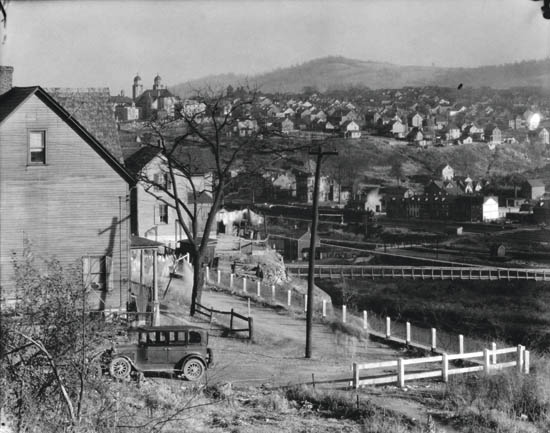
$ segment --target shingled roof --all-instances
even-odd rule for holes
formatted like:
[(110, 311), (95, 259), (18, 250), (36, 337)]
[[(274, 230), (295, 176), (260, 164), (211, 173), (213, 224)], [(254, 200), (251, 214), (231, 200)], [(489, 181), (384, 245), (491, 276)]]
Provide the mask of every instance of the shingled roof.
[(51, 88), (46, 90), (64, 109), (90, 132), (120, 163), (124, 162), (120, 145), (118, 138), (117, 129), (114, 113), (109, 105), (110, 93), (108, 88)]
[(126, 158), (125, 163), (127, 170), (135, 176), (137, 176), (144, 167), (153, 159), (160, 153), (160, 149), (149, 146), (144, 146)]

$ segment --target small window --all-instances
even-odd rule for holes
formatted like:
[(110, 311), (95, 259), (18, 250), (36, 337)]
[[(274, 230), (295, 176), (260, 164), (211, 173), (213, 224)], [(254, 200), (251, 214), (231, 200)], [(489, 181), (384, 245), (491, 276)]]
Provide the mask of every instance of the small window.
[(29, 164), (46, 164), (46, 150), (45, 135), (45, 131), (29, 131)]
[(159, 207), (159, 222), (162, 224), (168, 224), (168, 205), (166, 204), (160, 204)]
[(172, 188), (172, 184), (171, 179), (169, 173), (156, 173), (158, 174), (154, 174), (153, 181), (154, 185), (153, 189), (155, 190), (153, 191), (170, 191)]

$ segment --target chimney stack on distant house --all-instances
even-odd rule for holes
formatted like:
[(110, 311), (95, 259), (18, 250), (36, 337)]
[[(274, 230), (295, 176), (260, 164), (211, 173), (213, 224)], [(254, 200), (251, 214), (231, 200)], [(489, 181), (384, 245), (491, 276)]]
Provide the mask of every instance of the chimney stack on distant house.
[(14, 68), (10, 66), (1, 66), (0, 64), (0, 95), (1, 95), (7, 92), (12, 88), (12, 84), (13, 72)]

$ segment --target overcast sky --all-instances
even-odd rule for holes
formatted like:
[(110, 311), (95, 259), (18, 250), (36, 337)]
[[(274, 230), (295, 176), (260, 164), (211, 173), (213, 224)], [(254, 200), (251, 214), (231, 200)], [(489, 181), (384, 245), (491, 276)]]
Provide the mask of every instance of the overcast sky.
[(550, 22), (542, 18), (540, 10), (541, 2), (522, 0), (222, 0), (169, 1), (129, 0), (123, 1), (95, 0), (15, 1), (8, 3), (8, 22), (6, 43), (0, 46), (3, 64), (15, 66), (14, 84), (20, 86), (39, 84), (45, 87), (110, 87), (113, 94), (123, 89), (129, 94), (134, 74), (139, 72), (147, 89), (158, 72), (166, 85), (214, 74), (233, 72), (251, 75), (329, 55), (340, 55), (351, 58), (406, 64), (450, 66), (474, 66), (544, 58), (550, 54)]

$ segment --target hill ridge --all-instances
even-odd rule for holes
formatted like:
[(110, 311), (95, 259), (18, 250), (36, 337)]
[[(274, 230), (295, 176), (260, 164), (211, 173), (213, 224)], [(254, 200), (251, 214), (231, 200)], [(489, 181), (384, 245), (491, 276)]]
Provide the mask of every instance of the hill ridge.
[(247, 84), (260, 88), (263, 92), (299, 93), (306, 87), (312, 87), (324, 92), (328, 90), (342, 90), (355, 86), (374, 89), (433, 86), (451, 87), (461, 83), (469, 87), (487, 87), (500, 88), (523, 87), (550, 87), (550, 58), (525, 60), (497, 65), (488, 65), (473, 67), (453, 67), (414, 65), (405, 65), (369, 60), (353, 59), (342, 56), (332, 55), (306, 61), (300, 64), (277, 68), (271, 71), (252, 75), (229, 73), (213, 75), (184, 82), (171, 87), (173, 92), (183, 97), (189, 96), (193, 90), (206, 87), (224, 88), (230, 85), (234, 87)]

